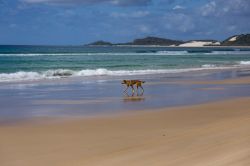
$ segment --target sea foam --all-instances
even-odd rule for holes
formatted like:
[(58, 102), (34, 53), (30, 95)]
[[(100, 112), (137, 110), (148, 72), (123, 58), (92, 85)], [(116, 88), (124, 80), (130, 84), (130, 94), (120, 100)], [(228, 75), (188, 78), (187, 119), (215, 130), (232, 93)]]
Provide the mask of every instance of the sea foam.
[(250, 61), (240, 61), (239, 64), (242, 65), (250, 65)]
[(204, 68), (215, 68), (217, 66), (213, 64), (205, 64), (201, 66)]
[(46, 78), (42, 75), (36, 72), (30, 72), (18, 71), (20, 72), (12, 73), (1, 73), (0, 76), (0, 82), (18, 81), (27, 80), (35, 80), (42, 79)]
[(1, 73), (0, 76), (0, 82), (4, 82), (23, 81), (30, 81), (46, 79), (53, 79), (66, 77), (93, 76), (120, 76), (141, 75), (159, 74), (176, 73), (181, 73), (185, 72), (196, 71), (214, 69), (225, 69), (228, 67), (217, 67), (213, 65), (203, 65), (202, 67), (198, 68), (175, 69), (156, 69), (136, 70), (109, 70), (104, 68), (94, 69), (89, 69), (81, 70), (77, 71), (68, 69), (61, 69), (49, 70), (41, 72), (29, 72), (21, 71), (13, 73)]

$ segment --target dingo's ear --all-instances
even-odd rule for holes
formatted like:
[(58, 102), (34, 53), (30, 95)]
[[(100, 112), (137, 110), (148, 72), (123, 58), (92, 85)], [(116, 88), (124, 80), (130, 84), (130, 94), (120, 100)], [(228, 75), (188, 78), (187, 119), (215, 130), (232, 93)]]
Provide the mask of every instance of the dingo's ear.
[(126, 82), (126, 80), (124, 80), (120, 83), (123, 84), (127, 83)]

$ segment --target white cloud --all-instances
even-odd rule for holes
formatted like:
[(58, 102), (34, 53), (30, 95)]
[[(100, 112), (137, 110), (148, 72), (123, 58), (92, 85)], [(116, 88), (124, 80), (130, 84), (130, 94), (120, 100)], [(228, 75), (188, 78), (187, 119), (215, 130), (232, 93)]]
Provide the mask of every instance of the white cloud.
[(111, 13), (111, 17), (116, 18), (139, 18), (144, 17), (149, 15), (151, 13), (148, 11), (136, 11), (134, 12), (128, 13), (114, 12)]
[(201, 11), (202, 16), (219, 16), (228, 15), (239, 14), (250, 13), (250, 1), (248, 0), (219, 0), (215, 1), (210, 1), (200, 8), (200, 13)]
[(212, 1), (206, 4), (206, 5), (201, 8), (201, 12), (202, 16), (207, 16), (214, 13), (216, 10), (216, 2), (214, 1)]
[(177, 5), (173, 7), (173, 10), (176, 10), (185, 9), (185, 7), (180, 5)]

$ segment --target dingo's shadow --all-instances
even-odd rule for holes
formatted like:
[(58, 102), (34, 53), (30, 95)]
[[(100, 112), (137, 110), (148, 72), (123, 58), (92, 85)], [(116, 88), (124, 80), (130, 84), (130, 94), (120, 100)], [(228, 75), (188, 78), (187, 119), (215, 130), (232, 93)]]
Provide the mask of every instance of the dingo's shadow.
[(126, 102), (138, 102), (146, 100), (145, 99), (144, 95), (143, 97), (143, 92), (139, 93), (138, 92), (136, 93), (133, 92), (130, 96), (127, 92), (124, 92), (124, 96), (123, 101)]

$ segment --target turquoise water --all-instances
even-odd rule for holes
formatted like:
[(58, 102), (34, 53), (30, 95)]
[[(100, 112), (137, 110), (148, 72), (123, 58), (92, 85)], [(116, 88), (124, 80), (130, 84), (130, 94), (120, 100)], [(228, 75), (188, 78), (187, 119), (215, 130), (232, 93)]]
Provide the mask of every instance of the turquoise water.
[[(249, 85), (247, 84), (240, 85), (192, 84), (177, 84), (187, 80), (218, 80), (249, 76), (250, 72), (250, 49), (226, 48), (179, 48), (147, 47), (74, 47), (70, 46), (66, 47), (49, 46), (0, 46), (0, 124), (9, 121), (37, 117), (51, 117), (90, 116), (112, 114), (117, 112), (149, 109), (197, 104), (227, 99), (237, 97), (241, 97), (250, 96)], [(124, 79), (140, 79), (147, 82), (143, 85), (145, 92), (132, 93), (131, 89), (128, 89), (128, 93), (123, 93), (125, 87), (120, 82)], [(39, 81), (47, 79), (59, 79), (55, 81)], [(214, 72), (206, 71), (211, 69), (218, 69)], [(200, 72), (185, 72), (187, 71), (202, 71)], [(75, 79), (60, 79), (65, 77)], [(199, 90), (204, 88), (212, 90)], [(223, 90), (213, 90), (218, 88)]]
[(0, 46), (0, 82), (31, 80), (47, 79), (65, 77), (81, 76), (88, 77), (86, 76), (121, 75), (136, 75), (183, 72), (195, 70), (214, 69), (232, 68), (239, 67), (245, 67), (250, 66), (250, 49), (244, 48), (205, 48), (182, 48), (150, 47), (91, 47), (55, 46)]

